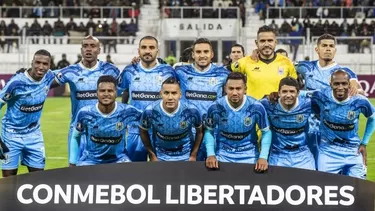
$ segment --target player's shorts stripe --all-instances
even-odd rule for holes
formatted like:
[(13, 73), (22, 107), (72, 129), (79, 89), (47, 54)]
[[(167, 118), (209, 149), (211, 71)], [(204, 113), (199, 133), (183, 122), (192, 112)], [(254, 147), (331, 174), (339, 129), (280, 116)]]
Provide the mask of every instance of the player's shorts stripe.
[(89, 90), (87, 91), (77, 91), (76, 94), (76, 99), (79, 100), (90, 100), (97, 99), (97, 91), (95, 90)]
[(133, 91), (131, 94), (132, 101), (133, 100), (138, 100), (143, 101), (141, 100), (148, 101), (155, 101), (161, 99), (160, 93), (158, 92), (149, 92), (137, 91)]
[(332, 130), (339, 131), (349, 131), (354, 129), (355, 128), (355, 124), (343, 124), (333, 123), (326, 120), (323, 121), (323, 122), (325, 126), (326, 126)]
[(251, 132), (251, 130), (248, 131), (244, 133), (229, 133), (224, 131), (220, 131), (220, 135), (226, 138), (231, 140), (240, 141), (247, 137)]
[(284, 135), (294, 135), (299, 134), (303, 132), (304, 132), (305, 128), (305, 126), (298, 128), (281, 128), (273, 126), (272, 127), (272, 128), (275, 132), (280, 133)]
[(187, 99), (194, 100), (211, 101), (215, 101), (217, 98), (217, 93), (215, 92), (196, 91), (194, 90), (186, 90), (185, 94), (186, 98)]
[(122, 135), (118, 137), (98, 137), (91, 135), (90, 139), (92, 139), (90, 140), (96, 143), (102, 144), (106, 144), (115, 145), (119, 143), (120, 143), (123, 137), (123, 135)]
[(181, 134), (171, 135), (166, 135), (159, 133), (161, 132), (156, 132), (157, 137), (158, 137), (163, 140), (166, 141), (176, 141), (181, 140), (186, 137), (189, 133), (189, 131), (187, 131)]
[(21, 105), (20, 107), (20, 111), (27, 113), (32, 113), (37, 112), (41, 110), (42, 110), (44, 102), (42, 102), (42, 103), (34, 105)]

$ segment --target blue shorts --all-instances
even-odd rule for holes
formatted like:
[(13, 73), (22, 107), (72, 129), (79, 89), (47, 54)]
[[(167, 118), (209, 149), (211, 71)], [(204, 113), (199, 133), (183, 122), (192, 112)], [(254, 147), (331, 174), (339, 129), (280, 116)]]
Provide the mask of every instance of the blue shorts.
[(293, 151), (289, 150), (284, 150), (272, 149), (268, 160), (269, 160), (269, 165), (287, 167), (298, 168), (310, 170), (316, 170), (315, 160), (312, 154), (307, 146), (301, 146), (301, 147)]
[(79, 166), (86, 166), (102, 164), (116, 163), (120, 163), (131, 162), (131, 161), (127, 155), (125, 154), (118, 155), (116, 159), (110, 160), (98, 160), (98, 159), (93, 157), (88, 151), (84, 151), (81, 156), (76, 165)]
[(353, 145), (343, 144), (322, 140), (318, 151), (317, 168), (319, 171), (331, 173), (336, 174), (341, 174), (362, 179), (366, 179), (367, 169), (363, 162), (363, 157), (358, 151), (360, 145)]
[(131, 133), (129, 133), (127, 137), (127, 142), (126, 147), (130, 160), (134, 162), (138, 162), (147, 161), (147, 155), (148, 153), (146, 149), (143, 144), (143, 143), (139, 134)]
[(45, 150), (43, 136), (42, 132), (39, 130), (37, 130), (27, 134), (17, 134), (5, 132), (3, 131), (1, 136), (3, 141), (9, 149), (9, 151), (7, 154), (8, 157), (7, 160), (2, 160), (2, 170), (11, 170), (18, 169), (20, 159), (21, 160), (21, 164), (32, 168), (43, 169), (45, 168)]
[(216, 157), (219, 162), (243, 163), (254, 164), (255, 164), (259, 158), (259, 152), (258, 148), (254, 145), (248, 146), (247, 148), (239, 149), (231, 148), (227, 146), (219, 145), (216, 151)]

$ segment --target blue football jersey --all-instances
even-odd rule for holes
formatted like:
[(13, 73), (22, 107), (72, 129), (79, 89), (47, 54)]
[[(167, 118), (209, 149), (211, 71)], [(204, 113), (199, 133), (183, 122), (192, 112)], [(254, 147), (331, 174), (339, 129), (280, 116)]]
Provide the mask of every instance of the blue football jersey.
[(268, 115), (269, 120), (270, 124), (270, 128), (272, 132), (272, 148), (280, 150), (291, 148), (296, 146), (300, 147), (306, 145), (308, 128), (308, 119), (311, 113), (311, 99), (304, 96), (299, 96), (297, 99), (296, 106), (289, 111), (284, 109), (280, 103), (274, 104), (270, 103), (268, 99), (262, 99), (261, 102), (265, 108)]
[(373, 106), (368, 99), (361, 95), (357, 95), (350, 97), (346, 100), (341, 102), (337, 101), (333, 96), (332, 90), (328, 88), (321, 91), (317, 91), (312, 94), (312, 99), (313, 107), (314, 111), (318, 111), (320, 115), (321, 125), (320, 123), (321, 138), (328, 141), (334, 141), (347, 143), (354, 144), (360, 144), (360, 138), (358, 134), (358, 130), (359, 116), (362, 113), (365, 117), (369, 117), (374, 115), (375, 110)]
[[(168, 65), (164, 64), (158, 64), (151, 69), (147, 69), (142, 66), (141, 61), (135, 65), (130, 65), (126, 66), (124, 70), (121, 74), (119, 81), (119, 88), (124, 90), (128, 90), (129, 92), (130, 105), (132, 105), (138, 109), (143, 111), (148, 105), (162, 98), (160, 92), (162, 84), (167, 78), (171, 77), (175, 77), (174, 71), (172, 67)], [(139, 133), (139, 129), (137, 125), (133, 125), (133, 126), (129, 128), (129, 133)]]
[(86, 143), (84, 150), (89, 152), (93, 159), (99, 161), (110, 160), (114, 160), (122, 154), (126, 153), (125, 147), (126, 147), (125, 137), (126, 133), (126, 126), (132, 122), (138, 122), (141, 116), (141, 111), (129, 105), (118, 103), (116, 101), (116, 106), (113, 112), (109, 114), (103, 114), (98, 108), (98, 104), (91, 105), (83, 107), (78, 113), (75, 122), (77, 132), (85, 133)]
[(101, 61), (98, 61), (96, 66), (90, 69), (88, 69), (80, 63), (71, 65), (56, 72), (56, 81), (61, 84), (69, 83), (70, 89), (71, 104), (71, 108), (72, 120), (74, 120), (76, 116), (78, 111), (85, 106), (90, 105), (94, 105), (97, 101), (97, 82), (100, 76), (105, 75), (110, 75), (117, 79), (119, 78), (120, 72), (118, 68), (113, 65), (113, 64)]
[(178, 107), (174, 113), (169, 113), (164, 110), (162, 104), (162, 100), (153, 103), (146, 107), (146, 108), (142, 115), (140, 122), (140, 127), (146, 130), (151, 130), (152, 134), (151, 141), (157, 152), (162, 149), (165, 153), (169, 151), (174, 152), (178, 151), (182, 154), (185, 154), (191, 151), (195, 138), (192, 133), (192, 128), (194, 128), (202, 126), (202, 122), (201, 115), (197, 107), (186, 102), (180, 101)]
[(182, 94), (184, 99), (191, 103), (195, 104), (198, 108), (201, 111), (202, 115), (207, 113), (208, 107), (215, 101), (223, 96), (223, 88), (225, 84), (227, 77), (230, 72), (221, 66), (216, 66), (215, 64), (211, 64), (207, 71), (202, 72), (196, 69), (193, 64), (188, 65), (176, 66), (176, 72), (177, 76), (180, 81)]
[(2, 127), (3, 131), (21, 134), (29, 133), (40, 128), (40, 118), (44, 103), (47, 97), (50, 86), (54, 80), (54, 74), (49, 70), (40, 81), (36, 81), (26, 72), (17, 74), (10, 79), (4, 88), (0, 92), (0, 97), (1, 105), (7, 104), (6, 112), (2, 120)]
[(330, 87), (330, 80), (332, 73), (336, 71), (337, 70), (341, 69), (345, 71), (349, 74), (351, 80), (352, 79), (356, 79), (357, 81), (357, 76), (350, 68), (338, 65), (337, 63), (334, 63), (326, 67), (321, 67), (318, 60), (314, 61), (303, 61), (296, 64), (296, 68), (297, 72), (304, 76), (305, 82), (305, 89), (310, 90), (321, 90)]
[(260, 102), (249, 96), (244, 96), (244, 100), (242, 105), (235, 109), (229, 104), (227, 96), (221, 98), (209, 107), (205, 123), (206, 129), (213, 130), (218, 127), (218, 133), (216, 136), (216, 140), (218, 148), (222, 145), (226, 145), (232, 148), (239, 148), (243, 147), (245, 148), (250, 145), (256, 145), (258, 138), (255, 127), (257, 124), (259, 128), (264, 131), (269, 130), (269, 124), (266, 111), (262, 104)]

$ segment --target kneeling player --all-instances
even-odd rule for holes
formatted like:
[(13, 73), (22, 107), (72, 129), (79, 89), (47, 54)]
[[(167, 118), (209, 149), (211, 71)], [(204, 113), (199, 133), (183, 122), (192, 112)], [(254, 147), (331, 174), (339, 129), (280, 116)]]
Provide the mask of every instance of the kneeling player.
[[(97, 90), (98, 104), (86, 106), (79, 111), (75, 120), (76, 127), (72, 135), (72, 143), (70, 149), (71, 151), (69, 159), (70, 164), (79, 166), (109, 163), (114, 163), (129, 162), (130, 160), (126, 153), (125, 139), (126, 127), (130, 122), (139, 121), (141, 114), (141, 112), (132, 106), (115, 102), (117, 95), (117, 84), (116, 79), (108, 75), (102, 75), (97, 82)], [(82, 133), (86, 134), (85, 138), (87, 139), (84, 146), (82, 156), (78, 159), (80, 138)]]
[[(375, 109), (368, 99), (360, 95), (349, 96), (350, 86), (350, 77), (348, 73), (342, 70), (338, 70), (331, 75), (331, 87), (320, 91), (315, 91), (312, 96), (313, 107), (319, 109), (320, 119), (321, 142), (318, 149), (317, 166), (317, 170), (336, 174), (339, 173), (350, 176), (365, 179), (366, 177), (366, 147), (375, 129)], [(368, 118), (364, 135), (361, 142), (358, 132), (359, 115), (362, 113), (367, 118)]]
[[(184, 101), (180, 101), (181, 95), (180, 85), (176, 79), (171, 77), (164, 81), (162, 85), (161, 94), (162, 99), (147, 106), (141, 117), (140, 126), (140, 132), (141, 138), (149, 154), (151, 161), (188, 161), (196, 161), (197, 153), (202, 140), (203, 133), (200, 113), (195, 106)], [(193, 126), (196, 130), (195, 138), (193, 137), (192, 128)], [(152, 138), (150, 138), (148, 130), (152, 129)]]
[[(272, 135), (270, 130), (266, 112), (262, 104), (253, 98), (245, 95), (246, 91), (246, 77), (241, 73), (232, 72), (227, 78), (225, 88), (226, 96), (219, 99), (208, 109), (207, 117), (205, 121), (205, 125), (207, 129), (204, 136), (207, 150), (207, 157), (206, 164), (208, 168), (218, 168), (218, 161), (223, 162), (232, 162), (256, 164), (256, 169), (260, 171), (267, 170), (268, 166), (267, 162), (271, 141)], [(262, 132), (261, 145), (261, 151), (260, 156), (257, 144), (257, 135), (255, 125), (257, 124)], [(219, 131), (217, 136), (213, 138), (213, 132), (217, 127)], [(215, 149), (215, 138), (217, 144)]]
[(290, 77), (286, 77), (280, 81), (278, 94), (279, 98), (279, 102), (275, 104), (270, 103), (268, 99), (262, 99), (261, 101), (267, 112), (271, 126), (272, 136), (272, 148), (269, 159), (269, 164), (271, 165), (315, 170), (315, 160), (307, 145), (308, 119), (311, 113), (311, 100), (303, 96), (299, 95), (299, 85), (297, 80)]

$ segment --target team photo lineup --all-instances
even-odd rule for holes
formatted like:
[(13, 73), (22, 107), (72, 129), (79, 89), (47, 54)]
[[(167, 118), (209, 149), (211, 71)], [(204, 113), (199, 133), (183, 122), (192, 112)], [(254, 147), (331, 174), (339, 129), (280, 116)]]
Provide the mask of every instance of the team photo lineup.
[[(0, 158), (2, 165), (2, 177), (16, 176), (20, 164), (26, 166), (29, 172), (45, 170), (46, 154), (40, 121), (49, 90), (68, 84), (70, 89), (71, 111), (67, 144), (61, 147), (67, 149), (68, 167), (74, 167), (114, 163), (168, 161), (203, 161), (208, 169), (219, 169), (222, 162), (255, 164), (255, 172), (264, 173), (273, 166), (307, 169), (365, 179), (367, 174), (367, 146), (375, 129), (375, 108), (366, 97), (355, 72), (350, 67), (342, 66), (335, 61), (337, 39), (329, 34), (323, 34), (318, 38), (315, 51), (319, 59), (315, 61), (304, 61), (293, 63), (283, 49), (277, 49), (277, 35), (269, 25), (259, 27), (256, 37), (256, 49), (246, 49), (240, 44), (232, 45), (229, 65), (218, 65), (213, 63), (214, 51), (209, 39), (197, 38), (191, 47), (184, 50), (179, 62), (172, 66), (158, 57), (160, 44), (154, 36), (146, 36), (140, 39), (138, 46), (138, 54), (122, 71), (113, 64), (97, 59), (101, 49), (99, 39), (90, 35), (82, 39), (81, 48), (82, 61), (55, 71), (50, 70), (51, 54), (42, 48), (34, 53), (31, 68), (18, 70), (0, 92), (0, 100), (3, 114), (1, 136)], [(360, 118), (366, 118), (364, 134), (358, 134)]]

